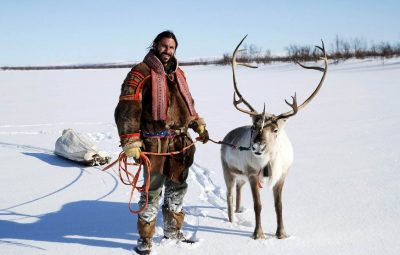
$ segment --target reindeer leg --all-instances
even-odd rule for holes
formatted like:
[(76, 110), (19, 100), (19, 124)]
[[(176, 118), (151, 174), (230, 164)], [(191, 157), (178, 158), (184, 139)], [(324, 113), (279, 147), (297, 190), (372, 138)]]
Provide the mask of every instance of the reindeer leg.
[(283, 223), (282, 210), (282, 191), (284, 183), (284, 179), (282, 179), (274, 186), (273, 190), (275, 207), (276, 214), (277, 220), (277, 226), (276, 235), (278, 239), (283, 239), (288, 237), (288, 236), (285, 231)]
[(233, 222), (233, 187), (234, 187), (233, 183), (230, 183), (230, 185), (227, 184), (227, 200), (228, 214), (228, 218), (229, 222)]
[(261, 217), (260, 215), (262, 207), (260, 196), (260, 194), (258, 184), (258, 175), (250, 175), (249, 178), (253, 198), (255, 215), (255, 220), (256, 224), (253, 236), (254, 239), (266, 239), (261, 226)]
[(223, 167), (224, 177), (227, 189), (227, 200), (228, 218), (229, 222), (233, 222), (233, 188), (235, 183), (235, 179), (234, 175), (230, 174), (230, 170), (226, 163), (224, 162), (222, 163)]
[(238, 213), (242, 212), (241, 211), (240, 209), (241, 205), (241, 192), (242, 186), (246, 183), (242, 181), (237, 181), (236, 184), (236, 208), (235, 212)]

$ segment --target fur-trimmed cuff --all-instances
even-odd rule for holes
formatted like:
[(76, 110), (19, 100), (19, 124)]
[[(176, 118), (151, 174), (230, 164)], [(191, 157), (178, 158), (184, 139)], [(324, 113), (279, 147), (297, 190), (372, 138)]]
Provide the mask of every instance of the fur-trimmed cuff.
[(123, 146), (124, 151), (128, 150), (132, 148), (138, 148), (142, 147), (143, 144), (141, 140), (136, 140), (138, 141), (135, 141), (131, 143), (127, 143), (124, 145)]
[[(123, 147), (129, 144), (132, 144), (138, 142), (142, 143), (139, 133), (135, 133), (131, 134), (121, 135), (120, 138), (121, 146)], [(141, 146), (142, 145), (138, 146), (141, 147)]]
[(196, 133), (197, 131), (199, 127), (199, 126), (203, 125), (206, 126), (206, 124), (203, 118), (198, 118), (194, 120), (189, 124), (189, 128), (192, 128)]
[(206, 126), (206, 124), (203, 118), (199, 118), (195, 120), (197, 122), (198, 126), (202, 125)]

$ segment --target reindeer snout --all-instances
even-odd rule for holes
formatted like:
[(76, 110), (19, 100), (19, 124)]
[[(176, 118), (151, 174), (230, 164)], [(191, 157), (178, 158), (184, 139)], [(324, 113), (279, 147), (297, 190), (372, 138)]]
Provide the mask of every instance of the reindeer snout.
[(262, 155), (264, 151), (265, 151), (267, 147), (266, 148), (266, 144), (256, 143), (255, 142), (252, 146), (252, 150), (254, 154), (260, 156), (258, 155)]

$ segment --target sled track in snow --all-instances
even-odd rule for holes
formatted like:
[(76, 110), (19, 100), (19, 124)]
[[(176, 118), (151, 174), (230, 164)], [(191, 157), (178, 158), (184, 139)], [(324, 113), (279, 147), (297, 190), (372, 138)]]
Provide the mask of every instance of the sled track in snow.
[[(49, 197), (58, 193), (70, 187), (78, 181), (82, 177), (84, 172), (87, 171), (84, 167), (77, 167), (79, 170), (78, 174), (72, 181), (56, 190), (31, 200), (14, 205), (7, 208), (0, 209), (0, 211), (6, 211), (25, 205), (42, 200), (43, 199)], [(4, 148), (21, 150), (29, 152), (38, 152), (42, 153), (59, 158), (55, 153), (54, 155), (54, 151), (45, 148), (27, 145), (20, 144), (16, 144), (0, 142), (0, 148)], [(106, 172), (106, 174), (110, 176), (113, 180), (114, 184), (112, 188), (105, 194), (94, 200), (98, 201), (103, 199), (113, 193), (117, 188), (119, 184), (117, 178), (110, 173)], [(102, 167), (91, 167), (98, 170), (102, 170)], [(71, 160), (71, 164), (78, 164), (73, 162)], [(60, 158), (60, 160), (65, 160), (63, 159)]]
[(16, 144), (10, 143), (0, 142), (0, 147), (4, 148), (8, 148), (15, 149), (32, 151), (39, 152), (51, 155), (55, 155), (54, 152), (54, 151), (44, 148), (35, 146), (20, 144)]

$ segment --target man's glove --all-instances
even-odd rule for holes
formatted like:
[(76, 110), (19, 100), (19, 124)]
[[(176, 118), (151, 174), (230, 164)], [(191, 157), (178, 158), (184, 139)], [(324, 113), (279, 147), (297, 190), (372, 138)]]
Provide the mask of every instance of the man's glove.
[(199, 140), (203, 142), (204, 143), (208, 142), (209, 138), (209, 135), (207, 129), (206, 131), (206, 126), (205, 122), (203, 118), (199, 118), (194, 120), (189, 124), (189, 127), (193, 129), (195, 132), (199, 134)]
[(135, 142), (127, 144), (124, 147), (123, 145), (123, 149), (127, 157), (131, 157), (137, 160), (140, 158), (140, 154), (141, 150), (140, 147), (142, 146), (142, 142), (140, 141), (135, 141)]
[(197, 129), (196, 131), (199, 135), (200, 140), (204, 143), (203, 144), (207, 143), (209, 139), (209, 135), (205, 124), (200, 124)]

